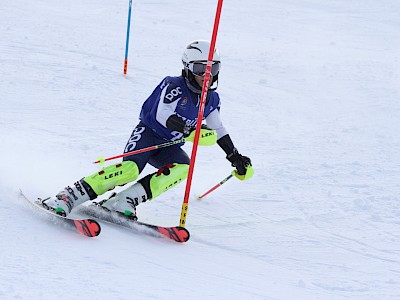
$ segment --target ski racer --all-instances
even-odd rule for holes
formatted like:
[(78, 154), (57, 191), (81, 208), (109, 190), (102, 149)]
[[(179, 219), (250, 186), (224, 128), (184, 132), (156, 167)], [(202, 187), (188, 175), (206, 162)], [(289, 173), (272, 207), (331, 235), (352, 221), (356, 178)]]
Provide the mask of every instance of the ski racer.
[[(42, 200), (42, 204), (45, 208), (63, 216), (67, 216), (73, 208), (89, 200), (93, 200), (117, 186), (121, 186), (134, 181), (138, 178), (147, 163), (159, 170), (145, 176), (126, 189), (99, 203), (104, 209), (115, 211), (128, 218), (136, 220), (136, 206), (141, 203), (155, 198), (165, 191), (176, 185), (187, 178), (190, 159), (182, 148), (183, 142), (175, 145), (138, 154), (124, 157), (123, 161), (106, 167), (100, 171), (85, 177), (64, 189), (55, 196)], [(165, 77), (143, 104), (139, 117), (140, 121), (133, 131), (124, 149), (124, 153), (184, 138), (193, 138), (197, 121), (198, 111), (210, 45), (210, 41), (198, 40), (192, 42), (186, 47), (182, 56), (183, 68), (181, 77)], [(220, 118), (220, 99), (216, 91), (221, 63), (219, 52), (215, 49), (208, 92), (204, 112), (206, 126), (202, 126), (199, 145), (211, 145), (217, 143), (226, 154), (227, 160), (236, 168), (235, 175), (239, 180), (246, 180), (252, 177), (254, 172), (249, 157), (241, 155), (235, 147)]]

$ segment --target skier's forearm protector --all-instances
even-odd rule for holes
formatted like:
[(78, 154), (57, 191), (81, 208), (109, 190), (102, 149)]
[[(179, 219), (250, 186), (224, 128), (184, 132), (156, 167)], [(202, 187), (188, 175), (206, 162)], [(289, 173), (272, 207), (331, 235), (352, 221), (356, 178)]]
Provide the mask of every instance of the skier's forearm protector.
[(227, 155), (229, 155), (233, 153), (235, 149), (234, 145), (229, 135), (229, 134), (224, 135), (224, 136), (217, 140), (218, 145), (220, 146)]

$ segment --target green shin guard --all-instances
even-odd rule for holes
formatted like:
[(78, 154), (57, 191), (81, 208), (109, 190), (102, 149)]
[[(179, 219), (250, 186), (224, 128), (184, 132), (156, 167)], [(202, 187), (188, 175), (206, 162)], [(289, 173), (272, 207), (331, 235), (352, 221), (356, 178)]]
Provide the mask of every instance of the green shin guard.
[(170, 164), (163, 167), (155, 173), (150, 174), (139, 180), (138, 182), (142, 184), (150, 201), (169, 189), (175, 186), (187, 178), (188, 175), (189, 165), (185, 164)]
[(136, 180), (139, 174), (139, 169), (135, 162), (129, 161), (123, 161), (123, 162), (112, 165), (106, 167), (100, 171), (93, 174), (83, 179), (93, 190), (97, 195), (101, 195), (119, 185), (123, 185), (130, 182)]

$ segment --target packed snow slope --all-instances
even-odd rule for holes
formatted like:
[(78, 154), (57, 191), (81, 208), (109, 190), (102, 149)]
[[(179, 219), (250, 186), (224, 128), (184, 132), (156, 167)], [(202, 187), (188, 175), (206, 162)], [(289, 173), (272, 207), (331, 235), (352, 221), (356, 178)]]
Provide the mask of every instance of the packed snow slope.
[[(103, 222), (100, 237), (90, 239), (47, 223), (33, 214), (18, 196), (19, 188), (32, 197), (52, 196), (67, 185), (98, 170), (91, 162), (101, 156), (111, 156), (121, 153), (138, 119), (141, 104), (165, 75), (180, 75), (182, 50), (191, 41), (199, 38), (210, 39), (217, 1), (133, 1), (128, 77), (122, 76), (128, 8), (128, 0), (36, 0), (4, 0), (0, 8), (0, 136), (1, 140), (0, 189), (0, 299), (277, 299), (281, 300), (338, 299), (365, 300), (400, 299), (400, 206), (399, 202), (400, 130), (399, 72), (400, 68), (400, 3), (396, 0), (365, 1), (327, 0), (284, 0), (224, 1), (217, 43), (223, 59), (218, 90), (222, 100), (222, 118), (240, 152), (252, 159), (256, 175), (245, 183), (233, 178), (200, 202), (196, 197), (229, 175), (232, 169), (219, 146), (199, 148), (186, 226), (191, 233), (190, 242), (183, 244), (137, 234)], [(178, 225), (185, 187), (185, 182), (154, 200), (137, 207), (140, 220), (163, 225)], [(149, 166), (142, 175), (155, 171)], [(191, 154), (191, 144), (184, 147)]]

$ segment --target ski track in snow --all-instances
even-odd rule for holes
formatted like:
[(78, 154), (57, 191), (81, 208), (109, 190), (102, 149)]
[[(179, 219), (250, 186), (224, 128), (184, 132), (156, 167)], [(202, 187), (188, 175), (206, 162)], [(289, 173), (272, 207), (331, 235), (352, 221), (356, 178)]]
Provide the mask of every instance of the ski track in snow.
[[(396, 0), (334, 1), (298, 0), (240, 2), (235, 0), (224, 3), (217, 43), (223, 59), (218, 90), (222, 100), (221, 116), (239, 151), (252, 158), (255, 177), (245, 183), (233, 178), (202, 200), (195, 198), (230, 174), (231, 169), (219, 147), (202, 147), (198, 152), (187, 221), (191, 237), (188, 243), (181, 245), (162, 238), (149, 237), (103, 222), (101, 236), (91, 239), (46, 223), (18, 199), (19, 188), (33, 198), (53, 195), (66, 185), (99, 169), (90, 163), (101, 156), (120, 154), (136, 123), (141, 105), (165, 75), (180, 75), (182, 50), (191, 39), (210, 38), (217, 1), (133, 2), (128, 76), (122, 76), (128, 1), (34, 1), (17, 0), (4, 2), (0, 9), (0, 92), (0, 136), (1, 140), (0, 193), (1, 229), (0, 299), (186, 299), (339, 300), (400, 300), (400, 206), (399, 202), (400, 132), (399, 72), (400, 68), (400, 5)], [(183, 183), (154, 200), (137, 207), (141, 221), (168, 226), (178, 224), (185, 187)], [(147, 166), (143, 175), (155, 170)], [(189, 154), (192, 145), (184, 145)]]

